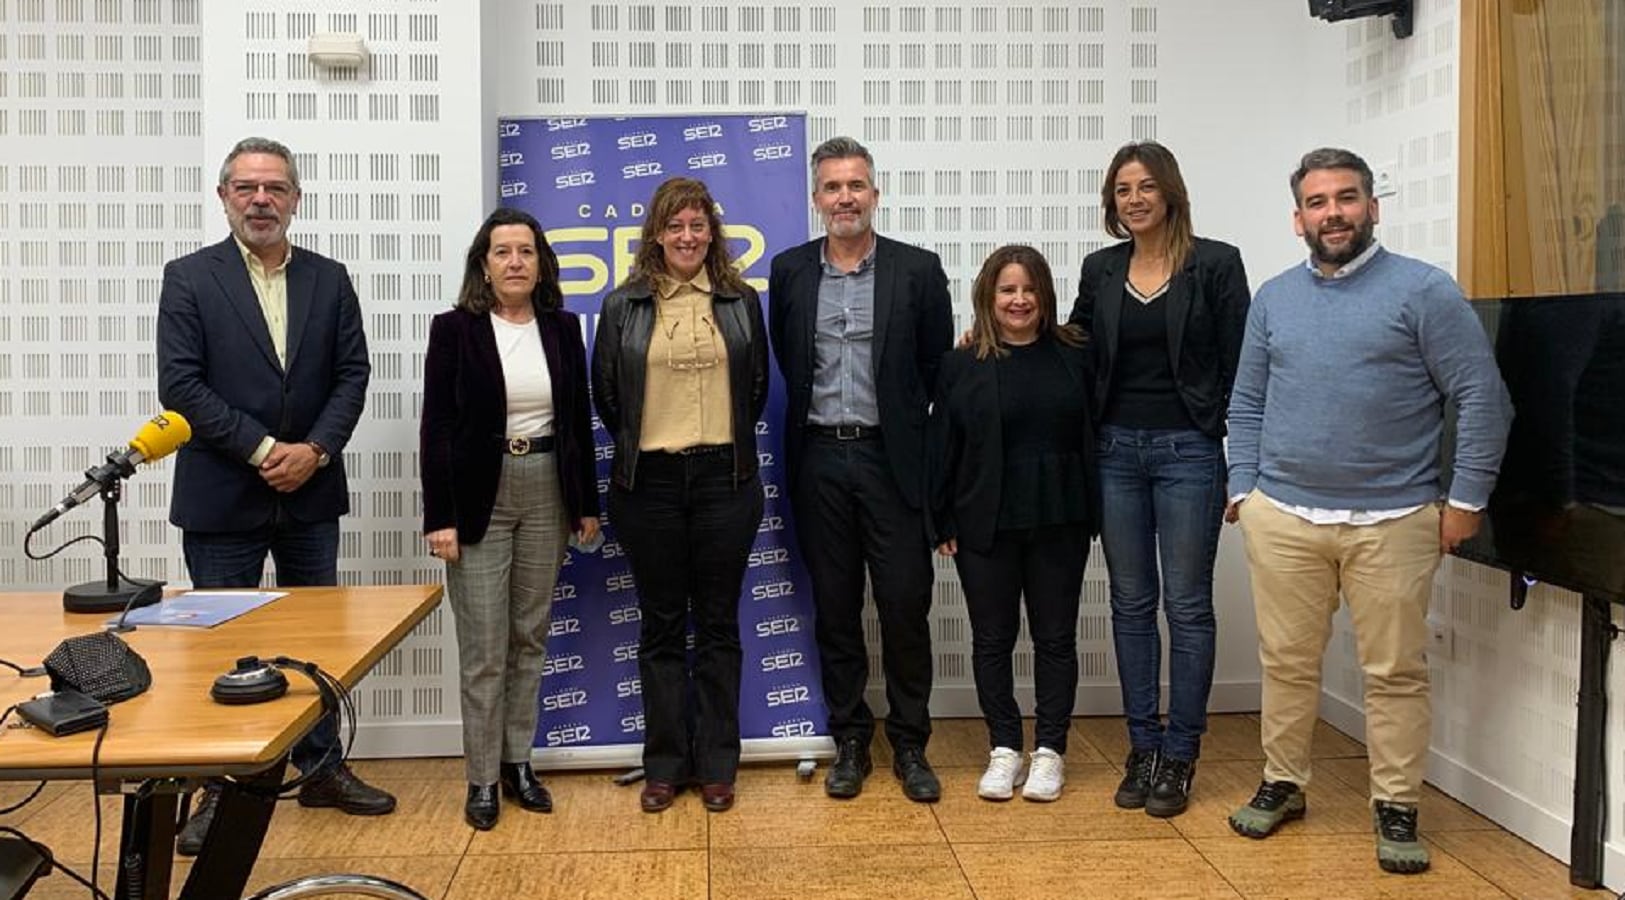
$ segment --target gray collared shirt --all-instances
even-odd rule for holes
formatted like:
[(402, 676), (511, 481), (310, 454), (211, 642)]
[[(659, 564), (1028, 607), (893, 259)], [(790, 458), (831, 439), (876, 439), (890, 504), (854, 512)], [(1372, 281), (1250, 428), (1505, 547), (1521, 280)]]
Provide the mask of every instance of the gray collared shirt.
[(879, 425), (879, 415), (872, 367), (874, 329), (875, 257), (876, 240), (854, 271), (844, 272), (829, 261), (826, 242), (821, 248), (822, 275), (819, 286), (815, 331), (815, 356), (809, 422), (820, 425)]

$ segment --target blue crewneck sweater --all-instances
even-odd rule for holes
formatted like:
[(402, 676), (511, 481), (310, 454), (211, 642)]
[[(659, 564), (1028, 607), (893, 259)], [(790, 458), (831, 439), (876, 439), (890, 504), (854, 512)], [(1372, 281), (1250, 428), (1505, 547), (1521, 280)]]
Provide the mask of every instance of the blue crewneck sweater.
[(1368, 261), (1343, 277), (1327, 278), (1298, 264), (1262, 285), (1251, 305), (1229, 410), (1229, 495), (1238, 496), (1255, 488), (1287, 504), (1329, 509), (1386, 510), (1434, 502), (1442, 497), (1440, 449), (1446, 402), (1459, 411), (1450, 500), (1476, 508), (1487, 504), (1504, 449), (1512, 408), (1484, 331), (1451, 277), (1431, 265), (1378, 248)]

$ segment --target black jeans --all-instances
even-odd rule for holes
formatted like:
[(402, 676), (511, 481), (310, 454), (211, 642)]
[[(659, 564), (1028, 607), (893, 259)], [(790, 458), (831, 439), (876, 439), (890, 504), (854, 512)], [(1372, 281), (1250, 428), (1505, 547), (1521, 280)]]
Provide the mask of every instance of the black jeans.
[(1085, 526), (1071, 525), (998, 531), (989, 552), (977, 553), (961, 546), (955, 558), (972, 627), (973, 671), (979, 702), (988, 726), (991, 746), (1023, 749), (1021, 713), (1014, 696), (1012, 657), (1020, 624), (1021, 605), (1024, 596), (1033, 651), (1036, 706), (1036, 745), (1065, 754), (1078, 677), (1075, 635), (1081, 588), (1090, 542)]
[[(733, 782), (740, 755), (739, 702), (742, 656), (738, 620), (739, 597), (749, 555), (763, 512), (764, 494), (757, 476), (735, 485), (731, 449), (690, 455), (646, 451), (638, 456), (635, 490), (611, 487), (609, 513), (630, 563), (642, 614), (639, 653), (645, 728), (643, 763), (648, 779), (683, 784), (696, 776), (702, 782)], [(686, 637), (691, 613), (696, 638), (691, 668)]]
[(810, 435), (793, 500), (800, 543), (813, 586), (816, 617), (815, 625), (830, 732), (837, 740), (854, 736), (867, 744), (874, 732), (874, 716), (864, 698), (870, 668), (862, 619), (866, 566), (879, 616), (889, 712), (885, 725), (892, 746), (924, 747), (930, 736), (929, 700), (932, 682), (932, 656), (928, 618), (934, 576), (923, 514), (905, 503), (895, 481), (882, 443), (875, 439), (842, 441), (823, 435)]

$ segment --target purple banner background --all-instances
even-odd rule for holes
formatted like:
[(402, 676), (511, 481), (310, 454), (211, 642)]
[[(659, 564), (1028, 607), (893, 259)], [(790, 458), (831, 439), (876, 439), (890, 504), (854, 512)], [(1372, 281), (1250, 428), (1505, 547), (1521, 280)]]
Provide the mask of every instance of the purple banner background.
[[(682, 174), (704, 180), (720, 205), (731, 250), (749, 282), (765, 296), (771, 256), (806, 240), (809, 196), (804, 116), (793, 114), (656, 117), (506, 119), (499, 122), (500, 203), (535, 214), (559, 257), (567, 308), (582, 314), (589, 351), (602, 298), (625, 278), (638, 245), (646, 203), (662, 180)], [(561, 572), (553, 610), (536, 745), (544, 766), (552, 750), (642, 743), (643, 725), (637, 654), (640, 615), (628, 563), (609, 521), (605, 546), (595, 555), (572, 552)], [(766, 508), (740, 598), (740, 626), (744, 655), (740, 709), (743, 738), (807, 737), (826, 733), (812, 622), (811, 589), (795, 543), (782, 458), (783, 384), (775, 367), (767, 410), (757, 430)], [(600, 494), (608, 490), (610, 441), (595, 417)]]

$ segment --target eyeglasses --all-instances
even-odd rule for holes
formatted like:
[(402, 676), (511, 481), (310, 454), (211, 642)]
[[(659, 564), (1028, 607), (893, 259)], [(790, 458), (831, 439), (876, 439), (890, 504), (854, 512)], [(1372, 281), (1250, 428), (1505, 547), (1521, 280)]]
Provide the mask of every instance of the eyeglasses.
[(272, 198), (279, 201), (288, 199), (295, 193), (296, 189), (292, 184), (282, 181), (272, 181), (260, 182), (244, 180), (234, 180), (227, 183), (227, 187), (232, 195), (241, 199), (248, 199), (254, 197), (262, 190)]
[(703, 344), (697, 339), (692, 343), (694, 355), (692, 359), (677, 359), (675, 352), (677, 343), (676, 336), (683, 320), (679, 317), (672, 320), (669, 328), (662, 327), (666, 339), (667, 353), (666, 365), (669, 369), (680, 372), (705, 370), (715, 367), (719, 364), (719, 355), (716, 343), (717, 337), (715, 327), (709, 316), (700, 316), (699, 321), (705, 325), (707, 343)]

